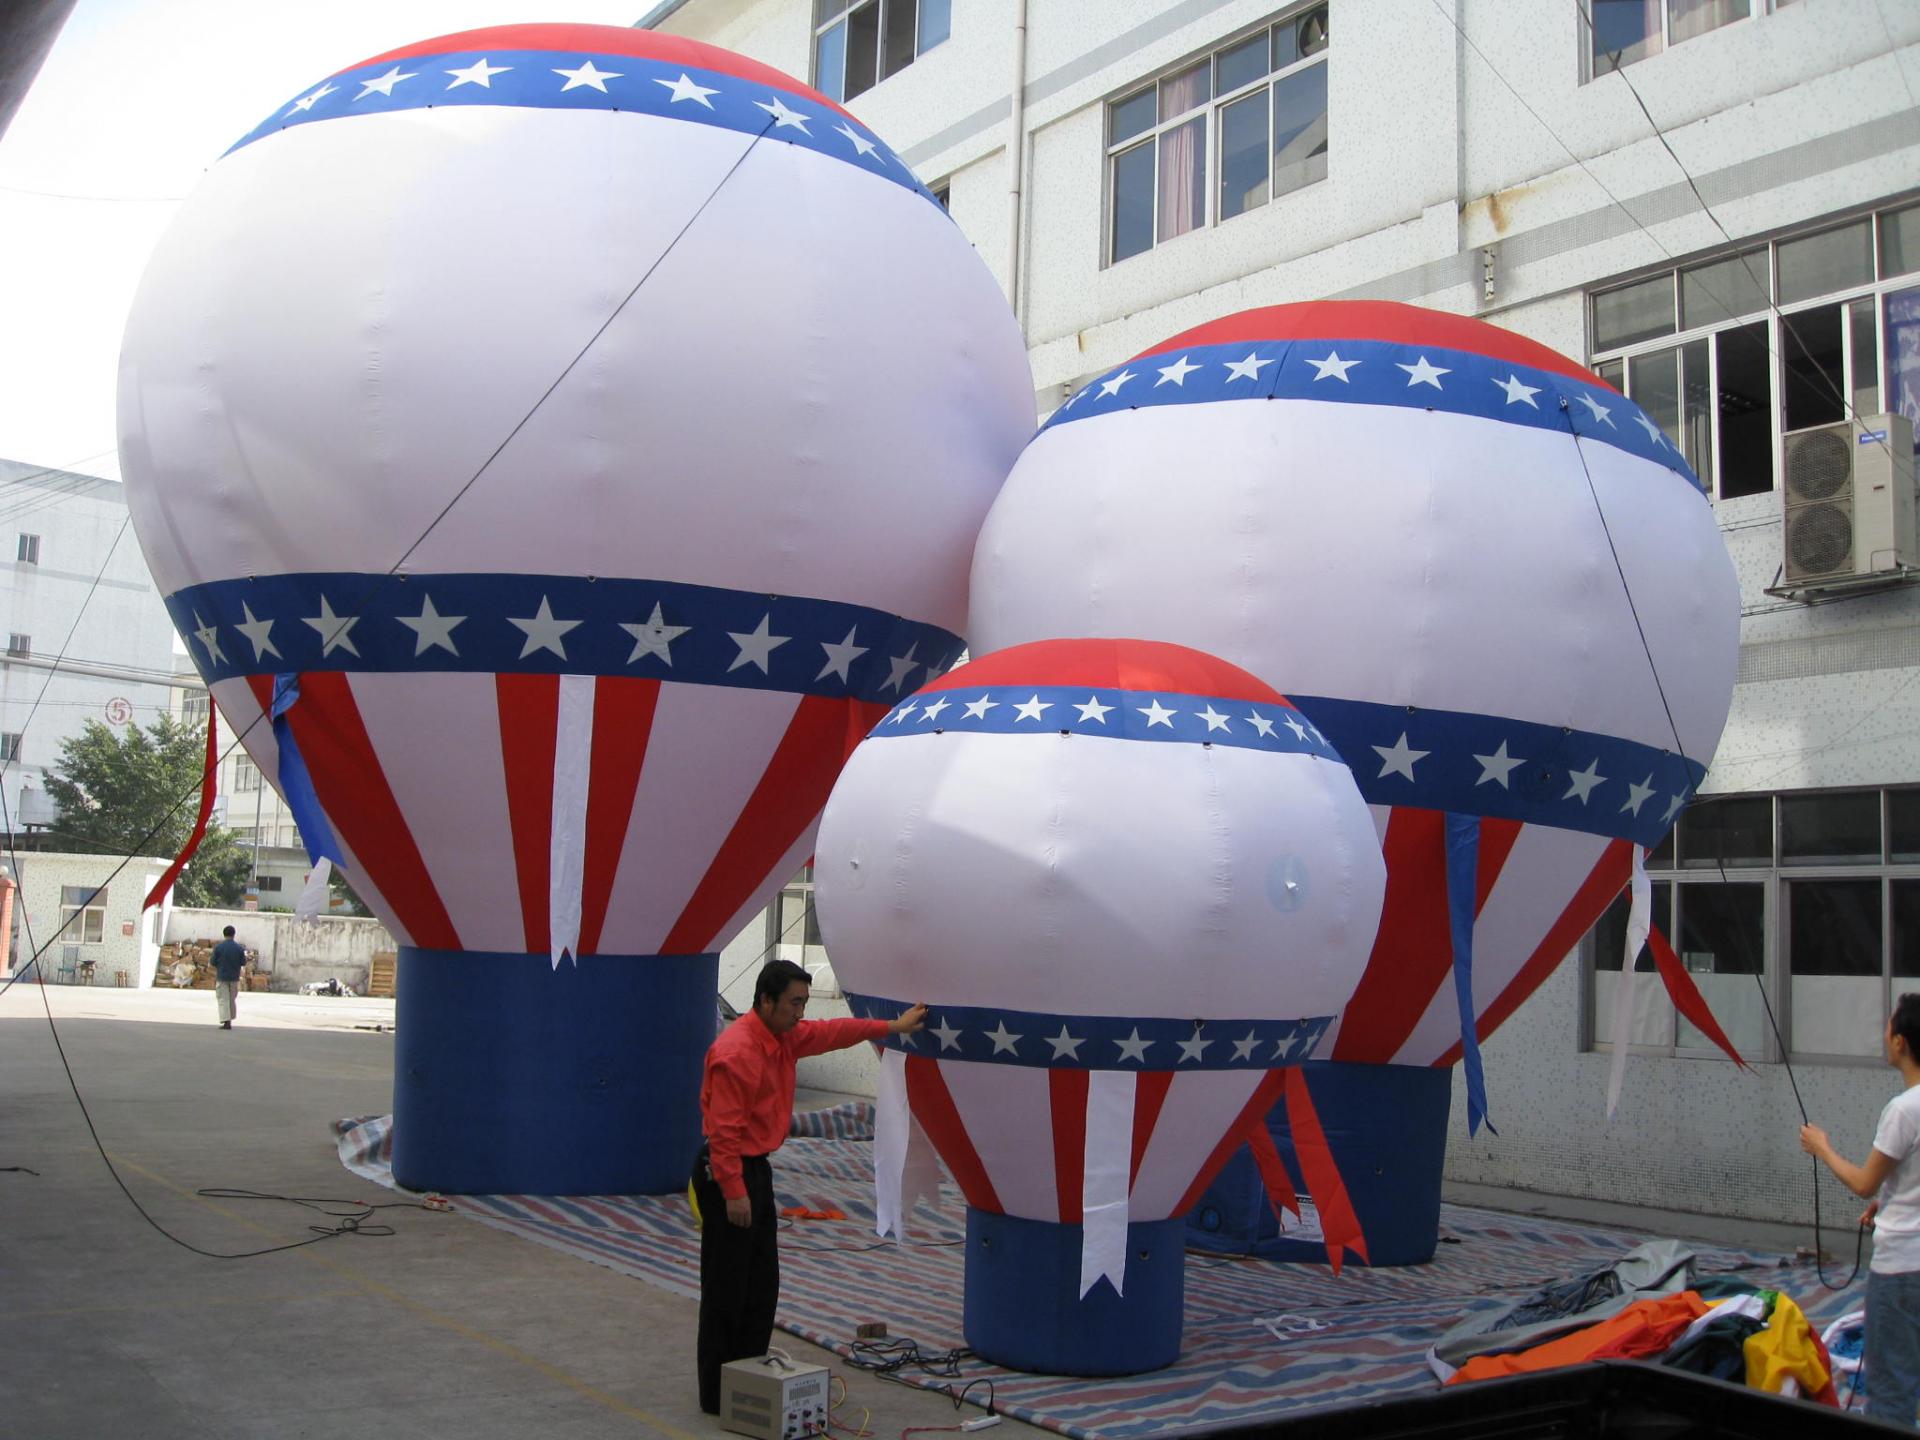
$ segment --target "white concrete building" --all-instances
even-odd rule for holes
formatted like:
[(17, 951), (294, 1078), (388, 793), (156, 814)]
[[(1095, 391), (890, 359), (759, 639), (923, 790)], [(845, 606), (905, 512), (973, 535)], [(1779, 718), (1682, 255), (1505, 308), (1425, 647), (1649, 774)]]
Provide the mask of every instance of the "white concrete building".
[(123, 733), (127, 725), (150, 725), (173, 704), (173, 629), (130, 526), (119, 482), (0, 459), (0, 610), (8, 640), (0, 661), (0, 787), (14, 832), (46, 827), (55, 819), (43, 777), (60, 759), (62, 744), (94, 719)]
[[(1043, 415), (1079, 383), (1183, 328), (1252, 306), (1320, 298), (1389, 298), (1482, 317), (1591, 363), (1662, 421), (1707, 485), (1743, 582), (1741, 679), (1719, 757), (1677, 837), (1654, 856), (1657, 916), (1757, 1072), (1738, 1073), (1646, 986), (1621, 1117), (1605, 1122), (1606, 1045), (1592, 1038), (1613, 992), (1605, 945), (1589, 942), (1485, 1047), (1496, 1136), (1454, 1131), (1452, 1177), (1717, 1213), (1807, 1219), (1812, 1197), (1784, 1062), (1791, 1061), (1810, 1112), (1858, 1154), (1890, 1086), (1873, 1037), (1890, 999), (1920, 974), (1920, 602), (1899, 567), (1920, 564), (1910, 536), (1823, 551), (1824, 523), (1864, 538), (1874, 522), (1843, 466), (1835, 483), (1856, 513), (1818, 515), (1820, 445), (1796, 433), (1830, 425), (1841, 442), (1859, 439), (1851, 418), (1920, 412), (1920, 7), (1863, 0), (951, 0), (667, 0), (640, 23), (745, 52), (841, 97), (935, 189), (1012, 297), (1028, 339)], [(1884, 521), (1911, 527), (1912, 471), (1906, 469)], [(1825, 1213), (1852, 1215), (1837, 1185), (1827, 1185)], [(1891, 457), (1891, 440), (1839, 449)], [(1765, 1023), (1762, 988), (1786, 1045)]]
[(47, 982), (142, 988), (151, 984), (161, 941), (173, 906), (171, 897), (143, 915), (142, 903), (171, 861), (161, 858), (32, 851), (19, 853), (14, 859), (19, 887), (15, 913), (14, 970), (23, 972), (34, 953), (41, 952), (41, 974)]

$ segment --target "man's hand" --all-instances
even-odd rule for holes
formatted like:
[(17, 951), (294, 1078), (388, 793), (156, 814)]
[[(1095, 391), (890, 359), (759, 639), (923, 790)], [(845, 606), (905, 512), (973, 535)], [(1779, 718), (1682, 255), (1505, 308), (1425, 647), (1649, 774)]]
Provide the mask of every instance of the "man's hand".
[(1831, 1145), (1829, 1137), (1823, 1129), (1811, 1124), (1804, 1124), (1800, 1131), (1800, 1142), (1803, 1150), (1810, 1155), (1824, 1160), (1831, 1151)]
[(729, 1223), (739, 1228), (750, 1228), (752, 1217), (750, 1197), (744, 1195), (739, 1197), (727, 1197), (726, 1202), (726, 1212)]
[(1869, 1204), (1859, 1217), (1858, 1224), (1861, 1228), (1865, 1228), (1873, 1226), (1877, 1214), (1878, 1202), (1876, 1201)]
[(924, 1003), (918, 1003), (902, 1013), (890, 1022), (888, 1028), (891, 1034), (900, 1035), (918, 1032), (924, 1027), (927, 1007)]

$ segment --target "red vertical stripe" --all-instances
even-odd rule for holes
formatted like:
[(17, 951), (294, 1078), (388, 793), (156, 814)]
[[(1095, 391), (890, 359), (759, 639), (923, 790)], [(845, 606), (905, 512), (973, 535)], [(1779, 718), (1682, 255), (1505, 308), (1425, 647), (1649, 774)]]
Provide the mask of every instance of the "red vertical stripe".
[(608, 675), (597, 680), (595, 690), (591, 768), (586, 819), (581, 926), (578, 949), (581, 954), (598, 954), (603, 928), (635, 800), (660, 691), (659, 680)]
[(970, 1139), (937, 1061), (912, 1055), (905, 1057), (905, 1075), (910, 1109), (947, 1165), (970, 1207), (992, 1213), (1005, 1213), (979, 1155)]
[(1266, 1072), (1243, 1108), (1218, 1143), (1171, 1214), (1177, 1217), (1190, 1211), (1241, 1144), (1245, 1142), (1252, 1126), (1264, 1126), (1267, 1115), (1283, 1091), (1285, 1071), (1275, 1070)]
[(1135, 1093), (1129, 1191), (1137, 1179), (1138, 1172), (1174, 1075), (1168, 1071), (1149, 1071), (1138, 1075)]
[[(461, 943), (390, 788), (354, 701), (347, 674), (317, 670), (299, 676), (300, 698), (285, 714), (321, 805), (338, 838), (366, 868), (415, 946), (432, 949), (461, 949)], [(271, 711), (273, 677), (264, 675), (249, 678), (264, 711)]]
[(557, 741), (559, 677), (555, 675), (501, 674), (496, 677), (502, 753), (526, 949), (530, 953), (546, 952), (551, 944), (550, 883), (553, 774)]
[(1387, 883), (1380, 927), (1365, 971), (1345, 1011), (1332, 1056), (1336, 1061), (1388, 1062), (1412, 1032), (1451, 967), (1444, 812), (1397, 806), (1391, 814), (1383, 848), (1387, 867)]
[(1524, 822), (1484, 816), (1480, 823), (1476, 885), (1476, 917), (1484, 907), (1524, 827)]
[(1053, 1069), (1048, 1072), (1056, 1193), (1060, 1224), (1082, 1223), (1087, 1106), (1090, 1084), (1089, 1071), (1074, 1069)]
[(1282, 1208), (1301, 1218), (1299, 1199), (1268, 1127), (1264, 1122), (1246, 1128), (1248, 1145), (1254, 1158), (1268, 1196), (1270, 1207), (1278, 1221)]
[(801, 700), (765, 772), (700, 883), (661, 947), (664, 954), (703, 953), (722, 937), (719, 933), (750, 899), (823, 808), (834, 783), (854, 747), (889, 710), (887, 705), (810, 695)]
[(1343, 1248), (1352, 1250), (1365, 1262), (1369, 1259), (1365, 1239), (1314, 1107), (1303, 1072), (1297, 1068), (1284, 1070), (1289, 1127), (1295, 1153), (1308, 1193), (1314, 1200), (1333, 1273), (1340, 1273)]
[[(1480, 1014), (1477, 1027), (1481, 1043), (1530, 996), (1591, 928), (1626, 883), (1630, 872), (1631, 841), (1617, 840), (1609, 843), (1592, 872), (1534, 953), (1490, 1005)], [(1462, 1045), (1457, 1041), (1434, 1064), (1438, 1066), (1452, 1065), (1460, 1058)]]

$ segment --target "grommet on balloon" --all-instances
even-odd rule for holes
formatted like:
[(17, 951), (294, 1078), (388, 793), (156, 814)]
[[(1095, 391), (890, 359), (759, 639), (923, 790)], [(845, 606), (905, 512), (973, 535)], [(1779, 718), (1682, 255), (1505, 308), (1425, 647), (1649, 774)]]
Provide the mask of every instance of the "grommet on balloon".
[(157, 246), (127, 323), (120, 392), (122, 462), (136, 534), (189, 652), (252, 759), (286, 796), (315, 859), (341, 866), (401, 945), (393, 1166), (403, 1185), (442, 1191), (665, 1192), (683, 1187), (699, 1143), (699, 1064), (714, 1031), (717, 951), (812, 854), (815, 818), (846, 755), (891, 704), (959, 654), (970, 547), (992, 496), (1033, 428), (1032, 383), (1020, 332), (986, 266), (899, 157), (855, 117), (793, 78), (718, 48), (634, 28), (534, 24), (474, 31), (408, 45), (324, 78), (269, 116), (212, 167)]
[[(1178, 1354), (1183, 1283), (1181, 1215), (1283, 1096), (1302, 1118), (1312, 1109), (1291, 1065), (1313, 1050), (1348, 1000), (1374, 936), (1386, 878), (1370, 816), (1341, 757), (1284, 696), (1243, 670), (1197, 651), (1150, 641), (1041, 641), (979, 657), (894, 706), (848, 762), (823, 815), (813, 875), (822, 934), (856, 1014), (889, 1017), (917, 1000), (930, 1006), (925, 1030), (885, 1042), (878, 1089), (875, 1153), (878, 1232), (896, 1232), (927, 1169), (917, 1155), (931, 1144), (968, 1201), (966, 1341), (978, 1354), (1015, 1368), (1074, 1374), (1120, 1374), (1166, 1365)], [(1366, 1247), (1324, 1148), (1312, 1157), (1332, 1258)], [(1275, 1196), (1292, 1197), (1274, 1158)]]

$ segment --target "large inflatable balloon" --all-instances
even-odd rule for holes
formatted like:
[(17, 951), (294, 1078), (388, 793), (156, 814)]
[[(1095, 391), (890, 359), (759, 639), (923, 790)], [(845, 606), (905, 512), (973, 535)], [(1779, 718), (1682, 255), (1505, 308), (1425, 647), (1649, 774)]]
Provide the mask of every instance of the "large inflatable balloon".
[(1727, 716), (1737, 660), (1738, 586), (1707, 501), (1673, 444), (1644, 412), (1583, 368), (1540, 344), (1478, 321), (1385, 302), (1319, 302), (1238, 313), (1161, 343), (1081, 389), (1030, 444), (992, 510), (976, 551), (969, 639), (983, 651), (1052, 636), (1150, 636), (1215, 652), (1284, 691), (1351, 765), (1378, 823), (1390, 875), (1384, 917), (1360, 988), (1317, 1054), (1334, 1060), (1414, 1066), (1449, 1065), (1466, 1051), (1474, 1121), (1481, 1114), (1475, 1049), (1570, 951), (1628, 879), (1631, 847), (1655, 844), (1700, 782)]
[(468, 32), (404, 47), (321, 79), (260, 124), (213, 167), (158, 246), (129, 318), (120, 378), (121, 451), (136, 529), (181, 634), (252, 756), (289, 798), (315, 856), (339, 863), (401, 941), (395, 1172), (405, 1184), (449, 1190), (660, 1191), (682, 1185), (698, 1140), (698, 1067), (710, 1035), (717, 949), (811, 853), (813, 822), (846, 755), (875, 719), (960, 652), (969, 547), (992, 497), (1033, 426), (1031, 381), (1018, 327), (974, 251), (896, 154), (855, 118), (794, 79), (722, 50), (639, 29), (539, 25)]
[(1169, 1363), (1180, 1345), (1183, 1214), (1348, 1002), (1377, 925), (1385, 874), (1370, 818), (1347, 768), (1289, 701), (1241, 669), (1179, 646), (1122, 640), (1031, 643), (970, 661), (895, 707), (849, 761), (823, 815), (814, 875), (822, 934), (857, 1013), (889, 1017), (916, 1000), (931, 1006), (925, 1031), (891, 1041), (881, 1064), (879, 1156), (883, 1227), (900, 1181), (883, 1164), (908, 1109), (947, 1164), (968, 1200), (966, 1339), (978, 1353), (1025, 1370), (1115, 1374)]

